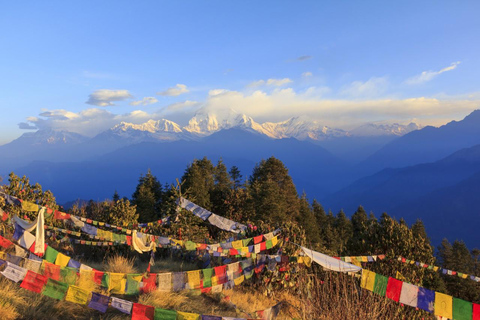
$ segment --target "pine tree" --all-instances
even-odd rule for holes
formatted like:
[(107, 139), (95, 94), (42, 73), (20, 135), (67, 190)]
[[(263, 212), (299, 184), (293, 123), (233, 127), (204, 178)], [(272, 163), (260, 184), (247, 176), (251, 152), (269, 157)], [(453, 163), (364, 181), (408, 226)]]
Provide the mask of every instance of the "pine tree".
[(161, 183), (157, 179), (151, 172), (150, 168), (145, 176), (141, 175), (135, 191), (132, 196), (132, 204), (136, 206), (136, 209), (139, 216), (139, 222), (149, 222), (154, 221), (160, 218), (162, 214), (162, 206), (163, 192)]
[(256, 219), (271, 222), (280, 223), (288, 219), (296, 219), (299, 215), (299, 207), (298, 194), (291, 178), (288, 173), (288, 170), (281, 161), (273, 157), (262, 161), (256, 165), (249, 180), (249, 193), (254, 204)]
[(188, 166), (182, 178), (183, 184), (182, 190), (187, 198), (193, 201), (197, 204), (207, 209), (212, 210), (211, 206), (210, 193), (213, 189), (215, 184), (214, 177), (214, 167), (210, 160), (205, 157), (200, 160), (194, 160), (192, 164)]

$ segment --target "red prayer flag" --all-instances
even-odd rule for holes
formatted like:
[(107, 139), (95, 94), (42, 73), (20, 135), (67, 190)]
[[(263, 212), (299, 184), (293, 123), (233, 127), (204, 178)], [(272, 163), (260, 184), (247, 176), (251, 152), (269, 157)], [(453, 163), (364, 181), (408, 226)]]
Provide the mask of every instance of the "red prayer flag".
[(210, 293), (212, 289), (212, 287), (207, 287), (209, 288), (201, 288), (201, 292), (204, 293)]
[(26, 275), (21, 284), (20, 287), (37, 293), (41, 293), (43, 288), (46, 283), (48, 279), (48, 278), (42, 275), (36, 273), (30, 270), (28, 270)]
[(2, 221), (6, 221), (8, 218), (8, 213), (4, 211), (3, 210), (3, 214), (1, 218), (2, 218)]
[(261, 235), (253, 238), (254, 240), (254, 244), (257, 244), (263, 241), (263, 235)]
[(472, 318), (472, 320), (480, 320), (480, 304), (472, 303), (473, 307)]
[(130, 247), (132, 244), (132, 237), (130, 236), (126, 236), (127, 242), (127, 243)]
[(69, 214), (55, 210), (54, 214), (54, 218), (57, 219), (70, 219), (70, 214)]
[[(32, 245), (29, 249), (29, 251), (33, 253), (38, 256), (42, 257), (45, 254), (41, 253), (37, 253), (33, 252), (35, 251), (35, 240)], [(47, 248), (48, 245), (46, 243), (44, 246), (44, 252), (46, 252)]]
[(260, 251), (265, 251), (266, 249), (266, 242), (261, 242), (260, 245)]
[(132, 320), (154, 320), (154, 318), (155, 308), (152, 306), (148, 306), (137, 303), (133, 303), (132, 314)]
[(237, 249), (235, 249), (231, 248), (229, 252), (230, 255), (238, 255), (239, 254)]
[(12, 245), (14, 244), (9, 240), (5, 238), (2, 236), (0, 236), (0, 246), (4, 247), (2, 248), (7, 248), (11, 246)]
[(157, 274), (153, 273), (151, 274), (149, 274), (148, 277), (144, 277), (142, 281), (143, 283), (142, 293), (147, 293), (156, 290), (156, 282)]
[(227, 265), (223, 265), (223, 266), (214, 267), (215, 274), (217, 278), (217, 284), (223, 284), (227, 282), (226, 271)]
[(93, 278), (95, 283), (99, 285), (101, 285), (104, 274), (105, 273), (100, 271), (94, 270), (94, 274)]
[(44, 261), (44, 269), (43, 276), (45, 276), (47, 278), (51, 278), (55, 280), (60, 280), (60, 266)]
[(402, 288), (403, 282), (394, 278), (390, 277), (388, 280), (386, 292), (386, 297), (398, 302), (399, 300)]

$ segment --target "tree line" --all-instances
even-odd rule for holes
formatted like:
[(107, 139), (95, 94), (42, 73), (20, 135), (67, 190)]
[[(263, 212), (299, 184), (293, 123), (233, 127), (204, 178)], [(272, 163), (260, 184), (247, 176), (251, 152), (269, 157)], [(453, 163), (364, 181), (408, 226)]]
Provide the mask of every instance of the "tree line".
[[(215, 164), (207, 158), (194, 160), (185, 170), (179, 184), (162, 184), (150, 170), (140, 176), (136, 189), (130, 198), (119, 196), (116, 190), (111, 198), (100, 202), (90, 201), (77, 203), (68, 209), (69, 213), (117, 225), (155, 221), (168, 216), (175, 217), (176, 221), (169, 226), (149, 226), (148, 231), (199, 241), (211, 241), (229, 238), (229, 234), (209, 225), (190, 213), (178, 212), (175, 202), (180, 195), (217, 214), (242, 223), (258, 226), (258, 230), (248, 229), (253, 235), (280, 227), (289, 241), (335, 256), (352, 256), (385, 254), (387, 259), (374, 263), (368, 263), (367, 268), (387, 276), (400, 277), (405, 281), (474, 302), (480, 302), (480, 285), (475, 281), (447, 275), (420, 267), (405, 264), (395, 260), (398, 256), (480, 277), (480, 250), (474, 249), (470, 251), (462, 240), (451, 243), (445, 239), (436, 249), (432, 246), (421, 219), (410, 226), (402, 219), (398, 220), (383, 212), (378, 219), (372, 212), (368, 213), (360, 205), (350, 218), (341, 210), (337, 213), (326, 211), (317, 200), (309, 201), (305, 193), (299, 195), (285, 165), (278, 159), (271, 157), (258, 163), (248, 177), (244, 177), (236, 165), (228, 169), (221, 159)], [(44, 192), (39, 184), (31, 185), (27, 177), (20, 178), (12, 172), (9, 177), (9, 183), (3, 186), (5, 193), (55, 209), (59, 208), (52, 193), (48, 191)], [(11, 207), (12, 213), (19, 210)]]

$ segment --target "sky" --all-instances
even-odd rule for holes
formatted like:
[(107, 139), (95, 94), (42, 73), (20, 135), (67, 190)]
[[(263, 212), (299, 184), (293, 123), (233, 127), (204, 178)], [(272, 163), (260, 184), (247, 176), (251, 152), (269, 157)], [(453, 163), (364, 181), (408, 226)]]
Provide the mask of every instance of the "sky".
[(258, 122), (285, 120), (293, 116), (303, 116), (336, 128), (349, 129), (366, 122), (417, 122), (424, 125), (440, 125), (452, 120), (459, 120), (480, 107), (480, 1), (200, 1), (6, 1), (0, 6), (0, 146), (25, 133), (40, 129), (66, 130), (92, 136), (123, 121), (141, 123), (151, 119), (165, 118), (185, 125), (198, 110), (218, 114), (231, 109), (251, 116)]

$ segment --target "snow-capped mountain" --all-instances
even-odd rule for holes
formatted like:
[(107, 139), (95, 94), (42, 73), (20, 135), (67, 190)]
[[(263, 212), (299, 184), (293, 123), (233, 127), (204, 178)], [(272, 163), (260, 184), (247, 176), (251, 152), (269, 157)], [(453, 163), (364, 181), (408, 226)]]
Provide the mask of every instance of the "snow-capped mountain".
[(89, 138), (80, 134), (61, 130), (61, 131), (50, 129), (40, 129), (39, 131), (33, 132), (24, 133), (24, 134), (7, 145), (13, 146), (17, 146), (42, 147), (58, 145), (65, 145), (69, 144), (72, 145), (84, 142)]
[(330, 138), (342, 137), (349, 136), (349, 133), (343, 130), (329, 127), (321, 124), (317, 121), (313, 121), (300, 118), (302, 117), (294, 117), (285, 121), (276, 123), (268, 122), (263, 123), (262, 127), (270, 137), (277, 139), (288, 138), (295, 138), (299, 140), (324, 140)]
[(416, 123), (412, 122), (407, 125), (397, 124), (399, 123), (387, 124), (383, 124), (369, 123), (356, 128), (350, 131), (350, 134), (353, 136), (365, 137), (370, 136), (402, 136), (410, 132), (421, 129), (424, 127)]

